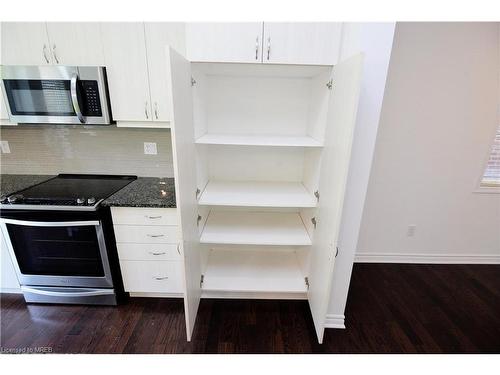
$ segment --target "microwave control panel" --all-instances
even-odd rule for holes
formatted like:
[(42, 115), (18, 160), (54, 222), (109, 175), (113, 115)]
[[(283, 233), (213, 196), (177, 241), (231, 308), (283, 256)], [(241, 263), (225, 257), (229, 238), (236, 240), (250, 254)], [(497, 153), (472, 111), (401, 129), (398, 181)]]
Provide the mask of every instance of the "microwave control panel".
[(82, 112), (84, 116), (102, 116), (101, 102), (100, 99), (98, 87), (98, 82), (94, 80), (81, 80), (79, 82), (81, 86), (81, 93), (82, 107)]

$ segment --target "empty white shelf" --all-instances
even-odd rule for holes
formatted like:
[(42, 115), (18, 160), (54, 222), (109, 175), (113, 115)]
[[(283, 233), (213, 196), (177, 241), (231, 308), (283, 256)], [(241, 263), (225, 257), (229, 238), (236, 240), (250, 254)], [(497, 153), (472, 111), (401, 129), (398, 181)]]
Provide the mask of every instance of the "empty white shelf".
[(314, 138), (307, 136), (292, 136), (270, 135), (248, 135), (226, 134), (206, 134), (195, 140), (196, 144), (228, 145), (268, 146), (311, 147), (322, 147), (322, 144)]
[(200, 197), (199, 201), (199, 205), (224, 206), (272, 207), (316, 207), (317, 201), (316, 197), (307, 190), (301, 182), (265, 182), (245, 181), (241, 182), (225, 181), (210, 181)]
[(200, 238), (200, 243), (213, 244), (270, 245), (306, 245), (311, 245), (311, 240), (298, 213), (254, 212), (216, 211), (211, 211), (208, 218)]
[(204, 276), (202, 288), (208, 291), (241, 292), (280, 292), (301, 293), (307, 291), (304, 276), (301, 272), (295, 252), (291, 251), (248, 251), (226, 250), (211, 250), (208, 259), (207, 267), (204, 272)]

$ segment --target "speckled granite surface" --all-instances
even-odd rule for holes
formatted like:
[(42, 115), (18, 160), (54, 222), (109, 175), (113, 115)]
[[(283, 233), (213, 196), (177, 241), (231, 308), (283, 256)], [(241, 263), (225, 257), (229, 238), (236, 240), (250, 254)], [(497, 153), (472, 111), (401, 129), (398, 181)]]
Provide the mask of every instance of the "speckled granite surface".
[(0, 196), (3, 197), (11, 194), (17, 191), (24, 189), (42, 182), (56, 176), (50, 175), (22, 175), (6, 174), (2, 174), (0, 177)]
[(102, 206), (119, 207), (164, 207), (169, 208), (176, 207), (174, 178), (168, 178), (138, 177), (138, 179), (129, 184), (119, 191), (102, 202)]

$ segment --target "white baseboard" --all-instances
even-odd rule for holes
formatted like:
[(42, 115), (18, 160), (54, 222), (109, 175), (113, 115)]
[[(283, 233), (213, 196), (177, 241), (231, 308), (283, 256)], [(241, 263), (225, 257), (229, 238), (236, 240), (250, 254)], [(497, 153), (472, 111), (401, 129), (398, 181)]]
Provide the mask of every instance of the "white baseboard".
[(500, 254), (496, 255), (458, 254), (432, 254), (398, 253), (356, 253), (354, 262), (359, 263), (413, 263), (436, 264), (500, 264)]
[(20, 288), (0, 288), (0, 293), (11, 294), (22, 294), (22, 292)]
[(157, 298), (183, 298), (183, 293), (161, 293), (141, 292), (131, 292), (129, 293), (130, 297), (138, 297)]
[(329, 328), (344, 329), (346, 328), (344, 323), (345, 319), (345, 315), (332, 314), (328, 314), (326, 315), (325, 324), (325, 328)]

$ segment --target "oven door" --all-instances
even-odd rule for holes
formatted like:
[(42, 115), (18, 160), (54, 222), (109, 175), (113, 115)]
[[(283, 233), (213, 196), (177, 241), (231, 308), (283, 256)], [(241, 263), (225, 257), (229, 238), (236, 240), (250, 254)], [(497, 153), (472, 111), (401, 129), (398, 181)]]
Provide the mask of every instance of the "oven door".
[(2, 218), (0, 224), (10, 252), (21, 285), (43, 286), (92, 287), (112, 288), (113, 285), (101, 221), (97, 220), (53, 222), (21, 220)]
[(41, 66), (2, 66), (2, 83), (8, 105), (10, 122), (19, 123), (85, 124), (110, 124), (109, 107), (107, 101), (105, 71), (104, 67)]

